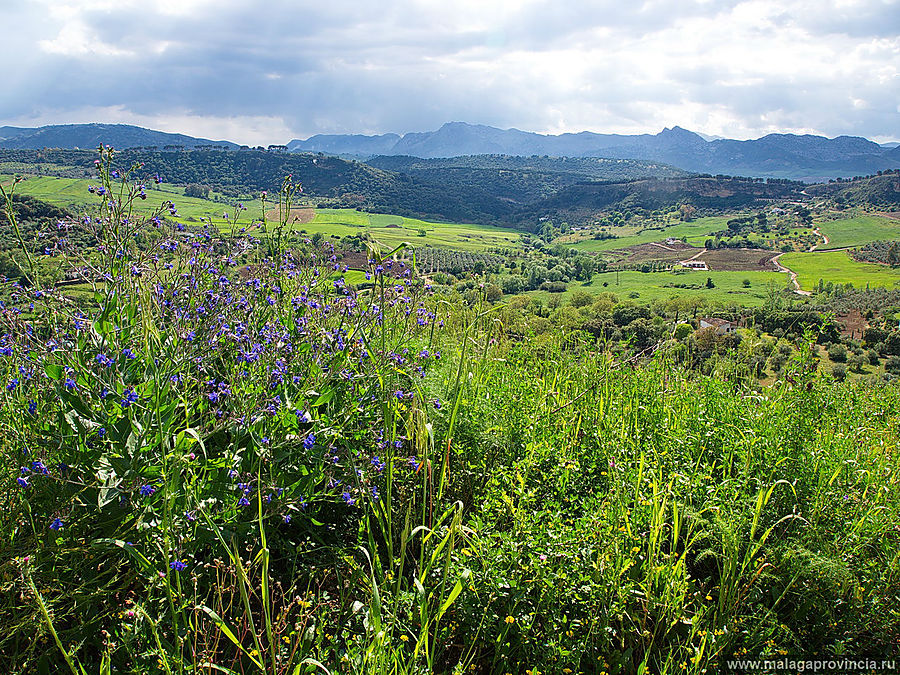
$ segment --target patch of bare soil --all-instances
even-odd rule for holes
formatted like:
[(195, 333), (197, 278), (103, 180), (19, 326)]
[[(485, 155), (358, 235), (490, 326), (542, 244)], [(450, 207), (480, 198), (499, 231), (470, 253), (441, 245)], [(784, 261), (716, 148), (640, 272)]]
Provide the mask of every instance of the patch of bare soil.
[[(308, 207), (293, 207), (288, 216), (287, 223), (308, 223), (312, 221), (315, 215), (315, 209)], [(279, 210), (277, 207), (271, 209), (266, 212), (266, 217), (268, 222), (278, 222), (280, 217)]]
[(858, 339), (863, 337), (864, 330), (868, 327), (868, 323), (864, 316), (856, 309), (852, 309), (846, 314), (836, 316), (836, 320), (839, 326), (842, 337), (846, 337)]

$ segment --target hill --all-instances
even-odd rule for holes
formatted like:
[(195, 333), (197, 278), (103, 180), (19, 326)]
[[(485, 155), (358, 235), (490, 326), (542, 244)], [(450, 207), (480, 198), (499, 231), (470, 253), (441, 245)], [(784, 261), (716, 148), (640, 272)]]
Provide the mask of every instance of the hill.
[(478, 155), (449, 158), (424, 159), (407, 156), (378, 156), (367, 160), (367, 164), (383, 169), (405, 174), (429, 183), (451, 187), (463, 194), (475, 194), (481, 192), (514, 204), (526, 204), (550, 197), (560, 190), (584, 181), (620, 181), (641, 178), (660, 178), (687, 177), (687, 173), (674, 167), (650, 161), (597, 158), (561, 158), (542, 156), (525, 157), (506, 155)]
[(827, 197), (839, 204), (845, 204), (849, 206), (865, 206), (869, 205), (892, 210), (900, 210), (900, 173), (887, 173), (885, 174), (845, 181), (819, 184), (810, 186), (805, 190), (811, 195)]
[(550, 198), (521, 209), (516, 215), (524, 222), (545, 216), (567, 218), (577, 220), (600, 211), (623, 210), (638, 208), (653, 210), (680, 203), (690, 204), (698, 208), (717, 210), (726, 210), (748, 207), (798, 194), (802, 188), (801, 184), (779, 180), (765, 181), (726, 177), (701, 177), (679, 179), (651, 179), (612, 183), (590, 182), (579, 183), (562, 190)]
[[(512, 211), (509, 204), (481, 190), (473, 189), (461, 195), (453, 187), (423, 182), (409, 176), (382, 170), (357, 161), (350, 161), (332, 156), (249, 150), (239, 152), (201, 149), (176, 151), (123, 150), (116, 155), (117, 165), (125, 167), (140, 163), (146, 176), (159, 174), (165, 182), (206, 187), (235, 199), (246, 198), (264, 191), (279, 191), (285, 176), (292, 175), (302, 183), (305, 197), (335, 208), (357, 208), (368, 211), (459, 222), (492, 223)], [(83, 176), (93, 175), (96, 152), (82, 150), (0, 150), (0, 164), (35, 167), (73, 168)]]
[(215, 141), (178, 134), (155, 131), (136, 126), (120, 124), (92, 124), (53, 125), (34, 128), (10, 127), (0, 127), (0, 148), (25, 149), (59, 148), (68, 149), (95, 149), (101, 145), (110, 145), (116, 148), (155, 147), (163, 149), (167, 146), (178, 146), (186, 148), (195, 148), (199, 146), (214, 145), (237, 150), (238, 145), (228, 141)]

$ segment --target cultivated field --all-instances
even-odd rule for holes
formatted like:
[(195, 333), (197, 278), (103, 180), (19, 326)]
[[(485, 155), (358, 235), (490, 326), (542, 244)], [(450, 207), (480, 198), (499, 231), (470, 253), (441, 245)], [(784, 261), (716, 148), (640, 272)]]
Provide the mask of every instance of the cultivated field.
[(850, 283), (856, 287), (877, 286), (892, 288), (900, 281), (900, 270), (872, 263), (864, 263), (853, 260), (847, 251), (816, 251), (801, 253), (786, 253), (779, 259), (782, 264), (797, 273), (798, 282), (803, 290), (812, 290), (819, 280), (843, 284)]
[[(751, 307), (764, 305), (772, 287), (779, 290), (785, 287), (788, 277), (785, 273), (761, 271), (726, 271), (642, 272), (626, 270), (618, 272), (610, 271), (594, 275), (591, 284), (571, 283), (562, 297), (567, 298), (577, 290), (584, 290), (592, 294), (613, 293), (621, 300), (631, 299), (641, 304), (677, 295), (701, 298), (708, 304), (739, 305)], [(541, 291), (532, 293), (546, 300), (557, 294)], [(706, 288), (706, 278), (712, 278), (714, 288)], [(750, 281), (749, 288), (744, 285), (745, 279)]]
[(860, 215), (854, 217), (817, 223), (818, 229), (830, 240), (826, 246), (820, 244), (819, 248), (830, 249), (861, 245), (872, 241), (900, 239), (900, 222), (890, 218), (873, 215)]

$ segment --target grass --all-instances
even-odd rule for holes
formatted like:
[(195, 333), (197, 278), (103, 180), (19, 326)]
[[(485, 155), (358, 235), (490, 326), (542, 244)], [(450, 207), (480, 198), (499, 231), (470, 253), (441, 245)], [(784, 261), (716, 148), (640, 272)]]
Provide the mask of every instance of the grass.
[(900, 223), (896, 220), (884, 217), (872, 215), (859, 215), (853, 217), (818, 223), (819, 230), (829, 238), (829, 244), (824, 249), (842, 248), (852, 246), (858, 246), (872, 241), (883, 240), (892, 240), (900, 238)]
[[(423, 283), (376, 276), (372, 289), (356, 295), (334, 284), (329, 247), (274, 250), (231, 239), (198, 241), (172, 231), (165, 261), (135, 246), (134, 231), (108, 227), (96, 256), (106, 280), (101, 292), (79, 306), (53, 293), (8, 294), (0, 322), (0, 481), (5, 497), (0, 523), (0, 664), (3, 672), (332, 673), (411, 675), (434, 673), (724, 673), (732, 656), (773, 658), (780, 654), (895, 654), (899, 622), (900, 475), (896, 465), (900, 393), (894, 384), (859, 379), (839, 385), (820, 372), (809, 337), (796, 342), (779, 380), (762, 392), (750, 373), (752, 332), (731, 352), (707, 333), (706, 372), (685, 367), (698, 339), (662, 344), (652, 357), (612, 351), (583, 334), (552, 331), (529, 337), (506, 332), (497, 306), (432, 294)], [(256, 256), (246, 278), (227, 265), (236, 250)], [(722, 293), (731, 278), (764, 276), (718, 272)]]
[[(390, 248), (406, 242), (414, 246), (430, 246), (477, 252), (492, 248), (515, 248), (521, 237), (519, 232), (510, 229), (473, 224), (443, 223), (385, 214), (370, 214), (349, 209), (318, 209), (312, 222), (296, 226), (310, 233), (319, 232), (328, 235), (335, 234), (340, 236), (355, 235), (366, 233), (379, 242)], [(422, 229), (426, 236), (420, 236)]]
[[(211, 200), (185, 196), (183, 187), (168, 184), (154, 185), (151, 180), (147, 186), (147, 199), (135, 201), (135, 208), (142, 214), (148, 214), (159, 208), (162, 202), (169, 200), (176, 204), (179, 216), (176, 220), (183, 222), (198, 222), (201, 217), (212, 217), (221, 222), (223, 213), (227, 211), (232, 216), (233, 209), (230, 204), (217, 202)], [(77, 211), (90, 207), (96, 208), (96, 198), (88, 192), (88, 186), (100, 184), (97, 179), (82, 179), (36, 176), (29, 176), (17, 186), (17, 193), (36, 197), (57, 206), (70, 207)], [(261, 201), (255, 200), (243, 203), (247, 210), (240, 218), (245, 222), (261, 215)], [(0, 176), (0, 180), (8, 180), (10, 176)]]
[(843, 284), (849, 283), (859, 288), (867, 286), (893, 288), (900, 280), (900, 271), (878, 264), (860, 262), (852, 259), (847, 251), (815, 251), (800, 253), (786, 253), (780, 259), (783, 265), (796, 272), (798, 282), (803, 290), (811, 290), (817, 285), (819, 280)]
[[(317, 209), (312, 222), (292, 224), (293, 229), (311, 234), (319, 232), (326, 236), (350, 236), (365, 233), (391, 249), (406, 241), (415, 246), (430, 246), (477, 252), (492, 248), (517, 246), (521, 236), (519, 232), (509, 229), (473, 224), (431, 222), (412, 218), (382, 214), (370, 214), (350, 209)], [(231, 204), (184, 196), (184, 189), (173, 185), (163, 184), (147, 190), (147, 200), (135, 202), (141, 213), (149, 213), (158, 208), (163, 201), (170, 200), (176, 204), (178, 212), (177, 222), (199, 222), (200, 218), (210, 217), (222, 226), (224, 213), (234, 216)], [(96, 205), (96, 200), (88, 191), (88, 186), (97, 184), (97, 180), (31, 176), (18, 185), (17, 192), (39, 198), (56, 205), (79, 210)], [(246, 209), (240, 216), (240, 221), (245, 224), (261, 215), (262, 203), (258, 200), (243, 202)], [(424, 230), (426, 235), (421, 238), (419, 230)], [(10, 179), (1, 175), (0, 180)]]
[[(613, 293), (623, 300), (629, 299), (632, 293), (637, 293), (636, 302), (645, 303), (677, 295), (698, 297), (709, 303), (736, 304), (749, 307), (760, 306), (765, 303), (771, 283), (779, 289), (784, 287), (787, 281), (787, 275), (783, 273), (760, 271), (692, 271), (679, 273), (665, 272), (620, 271), (595, 274), (589, 285), (572, 281), (563, 295), (567, 297), (577, 290), (583, 290), (593, 294)], [(533, 293), (546, 299), (555, 294), (538, 291)], [(670, 284), (685, 284), (702, 288), (678, 288)], [(713, 280), (714, 288), (705, 288), (707, 276)], [(750, 280), (751, 284), (749, 288), (743, 286), (744, 279)]]
[(686, 237), (689, 244), (702, 247), (710, 233), (726, 229), (726, 221), (735, 216), (703, 217), (687, 223), (680, 223), (659, 229), (610, 228), (612, 234), (622, 234), (615, 239), (595, 240), (587, 238), (571, 244), (574, 248), (585, 251), (608, 251), (644, 243), (661, 241), (671, 237), (679, 239)]

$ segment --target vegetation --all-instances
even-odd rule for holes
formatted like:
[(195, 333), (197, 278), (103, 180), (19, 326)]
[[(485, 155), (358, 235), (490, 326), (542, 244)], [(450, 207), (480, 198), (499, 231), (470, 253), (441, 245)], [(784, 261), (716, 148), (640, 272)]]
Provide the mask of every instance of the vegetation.
[[(407, 251), (366, 244), (365, 285), (340, 263), (356, 250), (295, 235), (296, 186), (289, 180), (261, 206), (265, 228), (221, 220), (188, 229), (172, 219), (170, 203), (148, 213), (139, 209), (147, 181), (136, 164), (129, 173), (104, 150), (96, 186), (97, 210), (65, 222), (86, 244), (57, 243), (59, 253), (87, 270), (88, 296), (73, 296), (47, 284), (37, 245), (42, 231), (22, 232), (22, 202), (3, 187), (22, 280), (5, 284), (0, 322), (0, 432), (6, 500), (0, 523), (0, 660), (6, 672), (313, 673), (521, 672), (694, 673), (721, 671), (732, 657), (797, 653), (892, 655), (900, 623), (897, 550), (900, 495), (895, 456), (900, 405), (897, 387), (867, 370), (884, 358), (888, 380), (899, 367), (900, 333), (883, 324), (858, 344), (844, 344), (821, 312), (792, 311), (773, 290), (742, 336), (689, 326), (704, 303), (676, 295), (649, 306), (580, 288), (545, 305), (526, 295), (495, 305), (503, 290), (470, 275), (499, 262), (480, 253), (462, 253), (461, 280), (426, 283), (406, 263)], [(530, 240), (527, 260), (509, 271), (529, 286), (594, 276), (575, 251)], [(723, 277), (704, 274), (701, 293), (727, 293)], [(816, 340), (845, 368), (820, 369)], [(738, 272), (735, 285), (763, 286), (750, 272)], [(771, 385), (763, 391), (758, 377), (771, 367)]]

